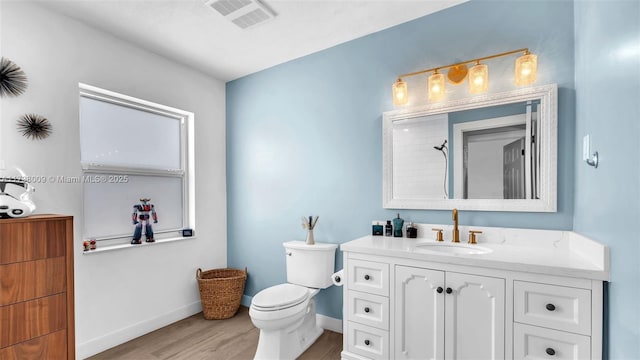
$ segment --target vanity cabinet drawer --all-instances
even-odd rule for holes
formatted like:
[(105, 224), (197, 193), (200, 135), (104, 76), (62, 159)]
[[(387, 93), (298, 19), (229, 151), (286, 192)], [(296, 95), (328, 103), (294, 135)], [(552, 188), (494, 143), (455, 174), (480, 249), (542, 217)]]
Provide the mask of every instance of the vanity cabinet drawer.
[(389, 326), (389, 300), (387, 297), (354, 291), (349, 291), (347, 295), (347, 308), (349, 320), (355, 321), (359, 323), (375, 327), (384, 330), (388, 330)]
[(522, 323), (540, 326), (586, 335), (591, 335), (591, 290), (520, 281), (514, 281), (514, 321)]
[(371, 359), (389, 359), (389, 333), (386, 331), (372, 327), (349, 321), (347, 324), (347, 351)]
[(591, 337), (580, 335), (516, 323), (514, 326), (514, 359), (543, 359), (572, 360), (591, 359)]
[(380, 263), (368, 261), (356, 260), (355, 259), (349, 261), (348, 275), (349, 289), (364, 292), (385, 296), (389, 296), (389, 265), (384, 263)]

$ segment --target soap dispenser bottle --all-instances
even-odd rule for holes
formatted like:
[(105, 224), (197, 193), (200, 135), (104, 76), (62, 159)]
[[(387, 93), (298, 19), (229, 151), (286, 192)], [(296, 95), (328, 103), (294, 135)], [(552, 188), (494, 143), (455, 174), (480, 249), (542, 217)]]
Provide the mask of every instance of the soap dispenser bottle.
[(376, 236), (380, 236), (383, 235), (384, 231), (383, 229), (383, 225), (379, 224), (379, 222), (374, 222), (372, 225), (372, 235)]
[(392, 230), (393, 228), (391, 224), (391, 220), (387, 220), (385, 227), (385, 236), (392, 236)]
[(407, 238), (417, 238), (417, 228), (414, 223), (410, 222), (407, 227), (406, 231), (407, 235)]
[(393, 219), (394, 237), (403, 237), (403, 227), (404, 221), (400, 216), (398, 212), (397, 217), (398, 218)]

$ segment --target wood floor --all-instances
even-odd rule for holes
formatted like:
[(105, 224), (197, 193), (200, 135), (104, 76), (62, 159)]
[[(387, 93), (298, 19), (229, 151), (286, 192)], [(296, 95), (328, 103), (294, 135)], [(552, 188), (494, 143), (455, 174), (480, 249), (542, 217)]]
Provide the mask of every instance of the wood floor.
[[(253, 359), (258, 343), (259, 330), (253, 326), (248, 314), (248, 308), (242, 306), (238, 313), (233, 318), (224, 320), (205, 320), (200, 313), (167, 326), (96, 355), (88, 359), (95, 360), (129, 359), (138, 360), (173, 359), (179, 360), (218, 359)], [(305, 360), (329, 360), (340, 359), (340, 353), (342, 349), (342, 334), (325, 330), (321, 337), (298, 359)]]

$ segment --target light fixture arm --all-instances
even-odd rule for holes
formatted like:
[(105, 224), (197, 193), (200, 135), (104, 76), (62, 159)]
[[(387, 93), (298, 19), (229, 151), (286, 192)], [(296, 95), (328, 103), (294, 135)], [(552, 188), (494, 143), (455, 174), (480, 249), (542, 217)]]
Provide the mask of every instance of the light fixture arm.
[(398, 79), (424, 74), (432, 72), (436, 72), (439, 70), (446, 69), (460, 65), (465, 65), (470, 63), (483, 61), (496, 58), (518, 53), (524, 53), (525, 56), (529, 54), (529, 48), (523, 48), (515, 50), (501, 53), (484, 57), (477, 58), (469, 60), (451, 64), (418, 71), (399, 75)]

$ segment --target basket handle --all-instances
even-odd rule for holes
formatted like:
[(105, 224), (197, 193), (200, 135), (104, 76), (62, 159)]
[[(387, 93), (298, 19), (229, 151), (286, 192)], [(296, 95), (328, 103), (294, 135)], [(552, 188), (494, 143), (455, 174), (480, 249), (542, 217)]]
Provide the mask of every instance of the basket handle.
[(202, 272), (201, 268), (198, 268), (196, 272), (196, 279), (200, 280), (199, 279), (201, 278)]

